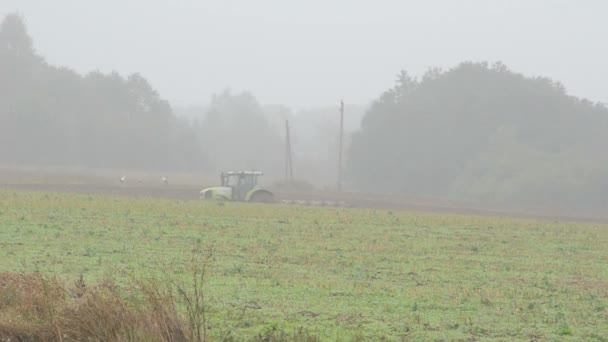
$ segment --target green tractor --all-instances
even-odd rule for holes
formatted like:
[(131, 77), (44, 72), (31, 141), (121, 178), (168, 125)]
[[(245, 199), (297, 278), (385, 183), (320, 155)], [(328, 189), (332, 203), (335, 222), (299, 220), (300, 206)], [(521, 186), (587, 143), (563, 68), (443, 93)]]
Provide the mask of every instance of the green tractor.
[(271, 202), (275, 199), (273, 193), (258, 186), (258, 177), (264, 174), (259, 171), (229, 171), (221, 173), (221, 186), (217, 187), (212, 187), (204, 189), (200, 192), (201, 199), (210, 200), (238, 201), (251, 202)]

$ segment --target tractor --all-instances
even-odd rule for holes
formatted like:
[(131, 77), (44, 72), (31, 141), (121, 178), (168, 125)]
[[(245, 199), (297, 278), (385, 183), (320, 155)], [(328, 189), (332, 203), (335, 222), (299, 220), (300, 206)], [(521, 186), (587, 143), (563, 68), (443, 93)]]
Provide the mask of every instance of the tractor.
[(273, 193), (258, 186), (258, 177), (264, 174), (259, 171), (230, 171), (226, 172), (222, 172), (220, 176), (221, 180), (221, 186), (217, 187), (212, 187), (204, 189), (200, 192), (201, 199), (209, 200), (232, 201), (257, 202), (272, 202), (274, 198)]

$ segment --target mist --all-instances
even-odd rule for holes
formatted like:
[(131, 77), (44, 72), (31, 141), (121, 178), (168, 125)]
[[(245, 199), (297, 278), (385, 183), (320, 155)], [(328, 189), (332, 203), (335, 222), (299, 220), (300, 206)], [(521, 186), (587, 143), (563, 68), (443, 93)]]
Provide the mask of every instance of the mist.
[(270, 184), (283, 184), (286, 157), (285, 126), (289, 121), (295, 178), (306, 190), (335, 191), (338, 172), (339, 102), (345, 100), (343, 187), (350, 192), (425, 197), (524, 207), (544, 206), (604, 210), (608, 201), (608, 161), (602, 152), (607, 145), (608, 114), (605, 89), (607, 50), (599, 44), (607, 27), (600, 15), (608, 6), (595, 1), (583, 6), (566, 1), (469, 1), (461, 2), (433, 1), (415, 4), (386, 1), (370, 4), (345, 2), (294, 4), (262, 2), (176, 2), (110, 1), (94, 4), (60, 1), (52, 3), (8, 0), (0, 9), (0, 167), (52, 167), (127, 170), (205, 175), (211, 179), (224, 170), (264, 170)]
[(396, 1), (311, 1), (292, 3), (269, 0), (256, 1), (132, 0), (127, 2), (116, 0), (85, 2), (65, 0), (2, 0), (0, 7), (0, 16), (15, 12), (23, 16), (40, 52), (50, 64), (68, 66), (82, 74), (97, 70), (107, 73), (115, 71), (123, 75), (139, 73), (145, 76), (165, 98), (175, 105), (205, 105), (213, 95), (226, 88), (253, 92), (261, 104), (282, 104), (290, 107), (333, 106), (341, 97), (348, 103), (367, 105), (392, 84), (395, 74), (403, 68), (415, 76), (422, 76), (429, 67), (451, 68), (464, 61), (501, 61), (518, 71), (531, 76), (548, 76), (566, 84), (571, 94), (597, 101), (608, 102), (602, 80), (608, 78), (608, 72), (604, 66), (608, 51), (601, 43), (607, 30), (604, 18), (608, 5), (601, 1), (536, 0)]

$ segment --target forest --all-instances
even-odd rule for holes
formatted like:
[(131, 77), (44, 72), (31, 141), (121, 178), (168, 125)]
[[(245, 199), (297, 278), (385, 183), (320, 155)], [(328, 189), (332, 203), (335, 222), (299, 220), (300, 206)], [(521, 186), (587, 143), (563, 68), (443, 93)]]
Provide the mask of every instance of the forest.
[(351, 180), (360, 190), (410, 194), (419, 194), (486, 201), (551, 203), (579, 207), (605, 204), (608, 197), (608, 157), (604, 151), (608, 144), (608, 109), (602, 104), (570, 96), (562, 84), (547, 78), (530, 78), (512, 71), (501, 62), (496, 64), (465, 62), (454, 68), (446, 71), (431, 69), (419, 80), (411, 77), (405, 72), (400, 73), (395, 85), (374, 102), (364, 118), (359, 131), (354, 134), (348, 160)]
[(170, 103), (163, 98), (142, 75), (134, 74), (125, 77), (115, 72), (107, 74), (95, 71), (82, 75), (68, 68), (49, 65), (34, 49), (33, 43), (20, 16), (14, 14), (4, 17), (0, 31), (0, 124), (0, 163), (7, 165), (62, 166), (195, 172), (213, 169), (212, 165), (221, 165), (229, 155), (232, 160), (244, 160), (239, 167), (266, 168), (274, 157), (272, 148), (280, 148), (278, 132), (270, 131), (270, 126), (262, 112), (262, 107), (251, 94), (224, 92), (212, 98), (203, 123), (199, 120), (193, 122), (176, 116)]

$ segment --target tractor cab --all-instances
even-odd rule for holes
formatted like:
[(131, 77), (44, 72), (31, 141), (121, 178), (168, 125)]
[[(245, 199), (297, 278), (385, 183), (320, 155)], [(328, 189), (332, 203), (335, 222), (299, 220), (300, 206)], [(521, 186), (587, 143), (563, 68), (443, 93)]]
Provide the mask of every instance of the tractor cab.
[(221, 187), (228, 187), (232, 189), (232, 194), (233, 200), (242, 201), (246, 200), (247, 194), (252, 190), (257, 187), (258, 183), (258, 177), (264, 174), (258, 171), (231, 171), (227, 172), (221, 172)]
[(201, 199), (208, 200), (223, 200), (234, 201), (257, 202), (273, 202), (273, 194), (268, 190), (260, 188), (258, 184), (258, 177), (264, 174), (259, 171), (229, 171), (220, 173), (221, 186), (208, 188), (201, 190), (200, 195)]

